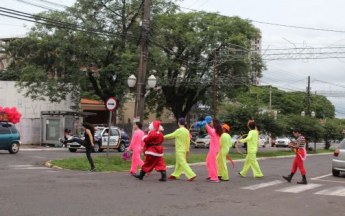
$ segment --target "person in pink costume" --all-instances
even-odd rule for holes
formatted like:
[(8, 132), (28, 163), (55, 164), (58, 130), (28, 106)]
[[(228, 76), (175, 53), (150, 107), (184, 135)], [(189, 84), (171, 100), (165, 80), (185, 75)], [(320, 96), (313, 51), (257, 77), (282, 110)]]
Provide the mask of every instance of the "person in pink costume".
[(221, 124), (218, 120), (215, 119), (211, 121), (210, 126), (209, 126), (207, 122), (207, 117), (205, 126), (207, 131), (210, 136), (209, 152), (207, 156), (206, 163), (207, 169), (209, 173), (209, 175), (207, 179), (211, 182), (219, 182), (218, 175), (217, 162), (217, 158), (216, 160), (219, 151), (220, 145), (220, 136), (221, 136), (223, 132)]
[(135, 175), (137, 172), (137, 168), (139, 165), (140, 169), (142, 167), (144, 163), (141, 158), (141, 153), (143, 145), (143, 141), (142, 140), (144, 136), (144, 132), (140, 129), (142, 129), (142, 123), (140, 122), (136, 122), (134, 126), (134, 129), (135, 131), (132, 138), (130, 146), (126, 149), (127, 152), (131, 150), (133, 151), (131, 167), (130, 172), (131, 175)]

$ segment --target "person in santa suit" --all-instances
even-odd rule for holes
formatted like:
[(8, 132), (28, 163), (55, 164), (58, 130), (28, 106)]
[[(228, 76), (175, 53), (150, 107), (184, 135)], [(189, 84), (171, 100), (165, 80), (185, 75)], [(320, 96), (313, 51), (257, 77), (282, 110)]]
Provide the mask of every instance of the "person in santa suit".
[(148, 135), (143, 137), (143, 140), (145, 144), (143, 150), (146, 157), (145, 158), (144, 164), (141, 171), (139, 175), (135, 175), (133, 176), (141, 180), (142, 180), (146, 173), (150, 172), (154, 169), (158, 172), (162, 173), (161, 174), (161, 179), (160, 177), (159, 181), (166, 181), (166, 167), (163, 156), (164, 156), (163, 148), (162, 144), (164, 140), (164, 137), (161, 131), (163, 129), (160, 124), (161, 124), (160, 121), (153, 121), (155, 122), (151, 123), (147, 131)]

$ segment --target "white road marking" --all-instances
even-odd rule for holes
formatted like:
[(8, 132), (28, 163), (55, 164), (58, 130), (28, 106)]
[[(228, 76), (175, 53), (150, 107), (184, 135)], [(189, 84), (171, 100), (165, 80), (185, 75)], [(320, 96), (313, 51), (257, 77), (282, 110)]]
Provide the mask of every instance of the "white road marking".
[(333, 175), (331, 174), (333, 173), (329, 174), (317, 177), (311, 178), (311, 180), (316, 180), (327, 177)]
[(8, 166), (17, 170), (35, 170), (46, 169), (50, 169), (47, 167), (43, 167), (31, 165), (10, 165)]
[(66, 149), (60, 148), (51, 148), (49, 149), (20, 149), (20, 151), (66, 151), (67, 153)]
[(317, 179), (316, 181), (330, 182), (336, 183), (340, 183), (345, 184), (345, 181), (337, 181), (329, 180), (325, 180)]
[(47, 167), (23, 167), (21, 168), (15, 168), (13, 169), (20, 170), (36, 170), (47, 169), (51, 169)]
[(240, 188), (242, 189), (255, 190), (267, 187), (276, 185), (281, 184), (284, 182), (280, 180), (274, 180), (276, 181), (272, 181), (270, 182), (257, 184), (245, 187)]
[(280, 192), (295, 193), (299, 193), (309, 190), (322, 186), (321, 184), (308, 184), (306, 185), (301, 185), (293, 186), (277, 190), (276, 191)]
[(9, 167), (20, 168), (27, 167), (31, 167), (34, 165), (30, 165), (29, 164), (25, 165), (9, 165)]
[(341, 186), (337, 186), (339, 187), (335, 187), (328, 189), (327, 189), (314, 193), (320, 195), (337, 196), (341, 196), (344, 197), (345, 195), (345, 187)]

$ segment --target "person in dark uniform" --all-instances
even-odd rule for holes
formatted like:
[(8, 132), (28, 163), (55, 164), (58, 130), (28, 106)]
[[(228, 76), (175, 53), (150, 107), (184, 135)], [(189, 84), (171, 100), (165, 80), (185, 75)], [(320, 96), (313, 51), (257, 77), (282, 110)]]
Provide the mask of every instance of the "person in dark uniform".
[(94, 146), (94, 134), (96, 130), (94, 126), (92, 124), (85, 122), (81, 125), (85, 128), (85, 132), (84, 136), (85, 138), (86, 139), (82, 140), (78, 138), (74, 138), (62, 141), (63, 140), (59, 140), (61, 141), (66, 145), (68, 144), (66, 143), (71, 143), (75, 142), (85, 147), (86, 151), (86, 155), (91, 167), (90, 171), (96, 171), (96, 169), (93, 160), (91, 156), (92, 149)]

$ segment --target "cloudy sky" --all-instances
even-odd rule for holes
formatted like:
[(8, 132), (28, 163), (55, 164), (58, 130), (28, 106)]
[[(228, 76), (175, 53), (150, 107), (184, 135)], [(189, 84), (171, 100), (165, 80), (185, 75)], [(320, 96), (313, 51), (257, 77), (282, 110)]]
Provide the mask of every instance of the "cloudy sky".
[[(320, 47), (345, 47), (345, 15), (344, 10), (345, 6), (345, 2), (341, 0), (278, 0), (236, 0), (185, 0), (180, 3), (181, 6), (186, 8), (214, 12), (229, 16), (239, 16), (250, 20), (295, 26), (342, 31), (344, 32), (317, 31), (275, 26), (253, 22), (255, 26), (261, 29), (262, 33), (262, 48), (264, 52), (267, 49), (281, 49), (299, 47), (315, 48), (310, 51), (316, 53)], [(311, 84), (312, 92), (339, 92), (336, 97), (328, 97), (335, 104), (338, 117), (345, 118), (345, 93), (345, 71), (345, 58), (337, 59), (281, 60), (267, 61), (267, 71), (263, 72), (262, 84), (268, 84), (276, 86), (285, 90), (289, 90), (293, 89), (305, 91), (307, 83), (307, 77), (311, 76)], [(0, 37), (11, 35), (23, 35), (31, 24), (26, 22), (3, 17), (0, 17)], [(2, 7), (33, 13), (42, 11), (43, 9), (35, 6), (31, 6), (21, 2), (23, 0), (1, 0)], [(73, 4), (76, 0), (49, 0), (51, 1), (69, 6)], [(44, 5), (41, 0), (24, 0), (39, 5)], [(345, 53), (341, 53), (342, 50), (329, 49), (328, 51), (339, 52), (339, 56), (345, 57)], [(51, 5), (45, 6), (57, 8)]]

